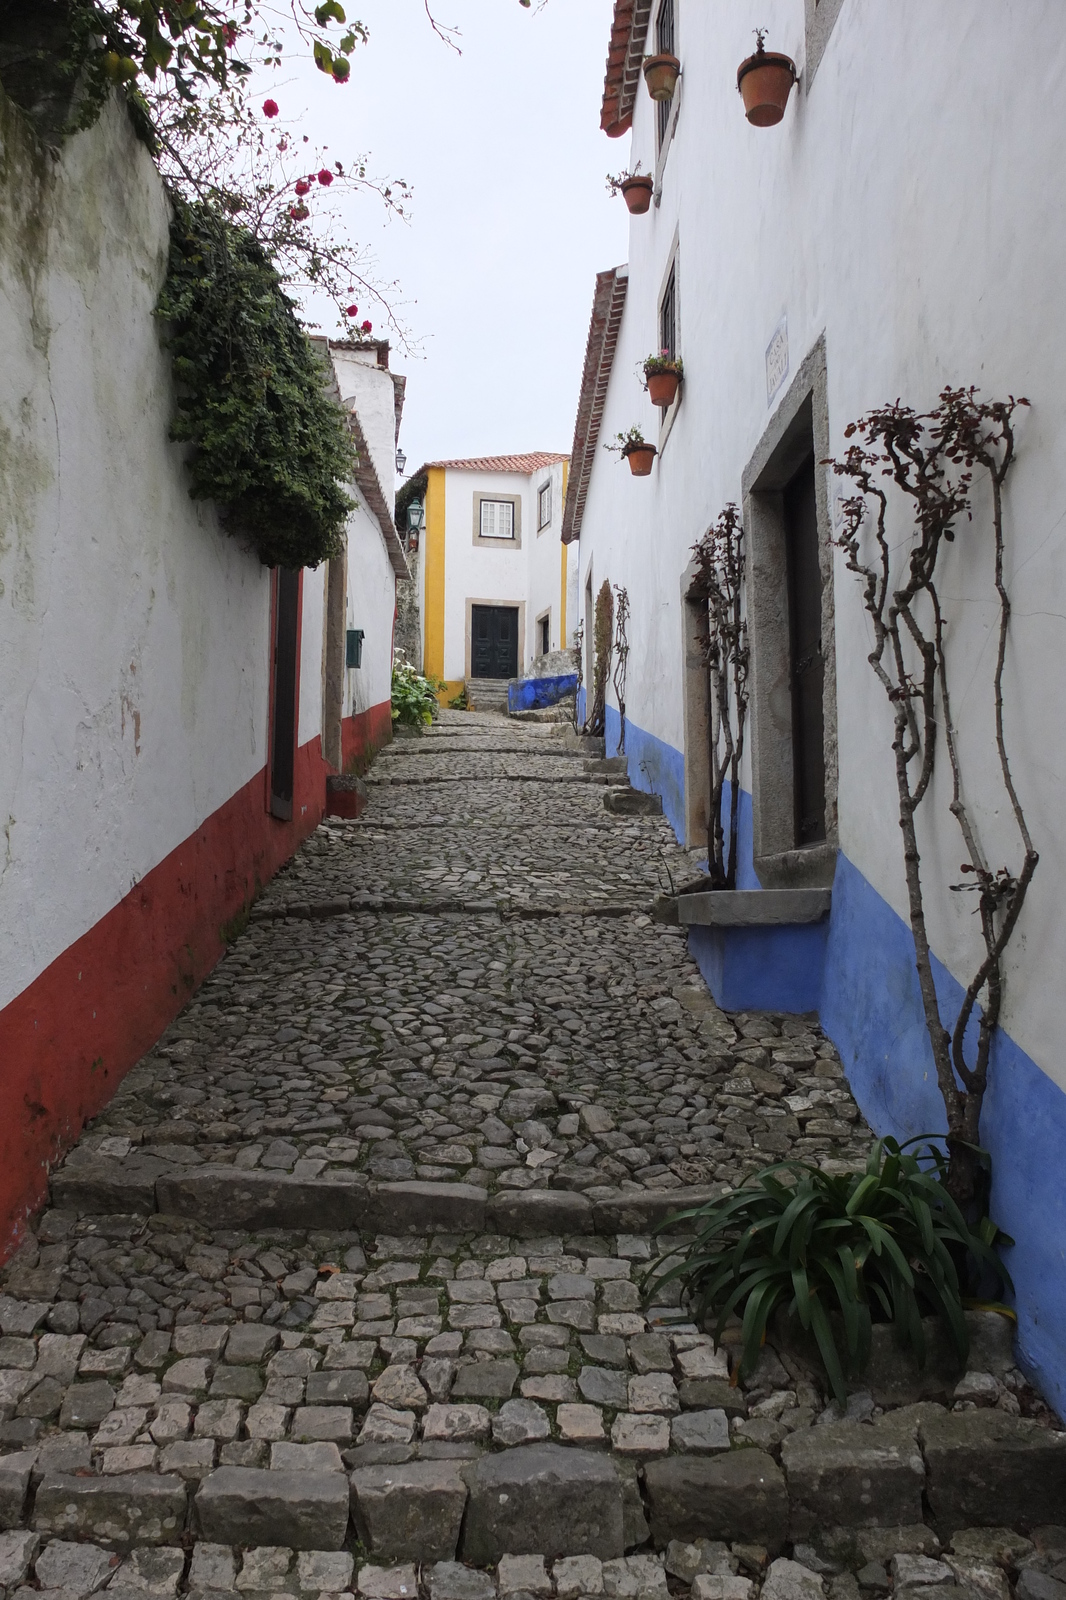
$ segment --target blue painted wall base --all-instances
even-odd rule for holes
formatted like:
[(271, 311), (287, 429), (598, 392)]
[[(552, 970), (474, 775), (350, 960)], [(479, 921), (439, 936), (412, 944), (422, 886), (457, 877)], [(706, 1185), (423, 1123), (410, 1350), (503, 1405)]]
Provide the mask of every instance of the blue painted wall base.
[(567, 695), (574, 692), (577, 686), (577, 673), (563, 676), (515, 680), (510, 683), (508, 689), (508, 712), (552, 707)]
[(689, 949), (717, 1004), (728, 1011), (772, 1010), (800, 1014), (817, 1012), (821, 993), (829, 920), (813, 924), (740, 928), (690, 927), (688, 937)]
[[(836, 1046), (858, 1104), (875, 1132), (904, 1138), (943, 1131), (946, 1124), (923, 1015), (910, 928), (843, 854), (838, 856), (830, 921), (801, 928), (690, 930), (689, 946), (716, 1001), (727, 1010), (817, 1011), (824, 1030)], [(1004, 1255), (1015, 1283), (1018, 1361), (1060, 1416), (1066, 1417), (1066, 1186), (1061, 1178), (1066, 1147), (1066, 1094), (1001, 1028), (993, 1046), (980, 1135), (993, 1163), (991, 1210), (994, 1220), (1019, 1242)], [(626, 738), (629, 778), (634, 787), (661, 794), (664, 812), (680, 840), (684, 840), (684, 758), (680, 752), (628, 720)], [(760, 889), (753, 865), (751, 796), (741, 793), (738, 888)], [(963, 988), (938, 962), (934, 973), (943, 1016), (950, 1020), (957, 1014)], [(617, 753), (619, 722), (617, 710), (607, 708), (606, 753)], [(585, 718), (585, 691), (579, 697), (579, 717)]]

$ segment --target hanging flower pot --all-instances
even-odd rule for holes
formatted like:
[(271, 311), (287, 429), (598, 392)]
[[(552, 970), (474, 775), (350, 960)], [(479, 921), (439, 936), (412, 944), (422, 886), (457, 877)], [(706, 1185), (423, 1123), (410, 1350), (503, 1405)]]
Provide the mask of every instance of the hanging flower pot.
[(763, 33), (756, 30), (757, 51), (741, 63), (737, 75), (738, 89), (742, 97), (747, 120), (755, 126), (762, 127), (773, 126), (782, 120), (791, 89), (797, 78), (795, 63), (785, 54), (765, 51)]
[(654, 180), (650, 175), (634, 175), (624, 180), (619, 186), (629, 212), (636, 215), (646, 214), (650, 208), (653, 196)]
[(632, 476), (647, 476), (651, 474), (652, 469), (657, 452), (654, 446), (643, 442), (631, 444), (623, 448), (622, 453), (628, 462)]
[(656, 406), (665, 407), (672, 405), (677, 394), (683, 374), (683, 362), (672, 357), (668, 349), (664, 349), (657, 355), (648, 356), (643, 367), (647, 390), (652, 401)]
[(652, 99), (658, 101), (670, 101), (673, 97), (680, 74), (681, 63), (677, 57), (668, 53), (661, 53), (647, 57), (644, 61), (642, 68), (648, 90)]

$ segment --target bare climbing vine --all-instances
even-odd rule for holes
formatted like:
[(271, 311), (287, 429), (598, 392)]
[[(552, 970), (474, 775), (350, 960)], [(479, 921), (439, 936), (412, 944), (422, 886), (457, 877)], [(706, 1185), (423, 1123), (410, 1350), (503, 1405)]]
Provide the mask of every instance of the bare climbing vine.
[(616, 586), (613, 683), (617, 699), (620, 718), (620, 731), (618, 749), (618, 755), (625, 755), (626, 712), (625, 702), (628, 660), (630, 649), (627, 630), (630, 611), (628, 592), (626, 586)]
[[(844, 525), (838, 540), (850, 569), (862, 579), (863, 602), (873, 628), (874, 646), (868, 658), (893, 708), (893, 746), (910, 920), (925, 1019), (948, 1123), (949, 1189), (959, 1201), (982, 1200), (983, 1165), (979, 1145), (981, 1109), (987, 1086), (991, 1046), (1003, 1004), (1003, 955), (1016, 926), (1038, 860), (1012, 776), (1004, 732), (1003, 680), (1011, 607), (1005, 583), (1003, 486), (1015, 458), (1014, 414), (1027, 400), (980, 401), (976, 389), (945, 389), (932, 411), (922, 414), (898, 402), (873, 411), (846, 429), (846, 438), (858, 438), (832, 466), (835, 473), (851, 479), (858, 492), (843, 503)], [(945, 543), (954, 542), (960, 519), (973, 520), (974, 478), (978, 475), (990, 485), (995, 585), (999, 613), (996, 657), (992, 683), (995, 748), (1000, 777), (1021, 845), (1019, 869), (990, 865), (964, 791), (963, 767), (949, 691), (950, 634), (937, 584), (937, 563)], [(967, 858), (961, 869), (968, 880), (951, 888), (975, 893), (983, 952), (949, 1033), (935, 988), (915, 817), (930, 788), (940, 725), (951, 771), (951, 812), (960, 826)], [(882, 479), (889, 478), (910, 505), (913, 537), (903, 545), (888, 531), (889, 503)], [(976, 1014), (976, 1040), (970, 1027)]]
[[(748, 703), (749, 643), (743, 605), (744, 531), (737, 506), (731, 502), (693, 549), (698, 569), (689, 596), (706, 604), (705, 622), (701, 625), (700, 640), (709, 679), (709, 713), (708, 744), (710, 792), (708, 819), (708, 871), (715, 888), (735, 889), (737, 874), (741, 759), (743, 754)], [(722, 812), (725, 783), (729, 783), (728, 848)]]
[(585, 725), (585, 733), (601, 737), (605, 732), (606, 690), (610, 678), (613, 642), (614, 602), (610, 583), (605, 578), (598, 592), (595, 604), (594, 621), (594, 660), (592, 689), (593, 693), (591, 709)]
[(584, 661), (584, 620), (580, 619), (574, 634), (573, 648), (576, 659), (576, 681), (573, 704), (573, 724), (575, 734), (581, 731), (579, 725), (579, 705), (584, 675), (583, 671)]

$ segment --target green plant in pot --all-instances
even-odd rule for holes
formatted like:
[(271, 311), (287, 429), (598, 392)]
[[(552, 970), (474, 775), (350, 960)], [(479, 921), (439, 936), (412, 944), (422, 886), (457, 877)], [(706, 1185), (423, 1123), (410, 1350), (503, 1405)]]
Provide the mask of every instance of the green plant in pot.
[(632, 425), (627, 431), (616, 434), (614, 443), (605, 444), (606, 449), (628, 461), (633, 476), (645, 476), (650, 475), (657, 451), (656, 447), (648, 443), (645, 439), (639, 425)]
[(654, 190), (654, 181), (651, 175), (641, 173), (639, 161), (632, 172), (626, 171), (616, 175), (608, 175), (607, 181), (608, 190), (612, 196), (621, 193), (630, 214), (643, 215), (650, 209)]
[(667, 408), (674, 403), (683, 375), (683, 362), (664, 347), (658, 354), (654, 354), (645, 359), (643, 368), (647, 390), (654, 405)]
[(789, 1322), (815, 1343), (835, 1397), (845, 1400), (847, 1376), (860, 1377), (869, 1362), (873, 1322), (890, 1323), (899, 1344), (911, 1352), (919, 1368), (925, 1361), (924, 1315), (935, 1315), (943, 1321), (962, 1365), (969, 1351), (964, 1284), (974, 1273), (991, 1272), (1002, 1287), (1013, 1287), (993, 1246), (1013, 1242), (986, 1218), (971, 1229), (946, 1188), (947, 1157), (923, 1136), (921, 1153), (913, 1153), (889, 1137), (876, 1141), (863, 1170), (837, 1175), (798, 1161), (779, 1162), (752, 1175), (744, 1185), (674, 1218), (689, 1223), (695, 1236), (681, 1258), (667, 1257), (648, 1272), (643, 1285), (648, 1296), (671, 1281), (680, 1282), (684, 1300), (700, 1323), (713, 1324), (716, 1343), (732, 1315), (741, 1317), (741, 1377), (753, 1372), (771, 1319)]

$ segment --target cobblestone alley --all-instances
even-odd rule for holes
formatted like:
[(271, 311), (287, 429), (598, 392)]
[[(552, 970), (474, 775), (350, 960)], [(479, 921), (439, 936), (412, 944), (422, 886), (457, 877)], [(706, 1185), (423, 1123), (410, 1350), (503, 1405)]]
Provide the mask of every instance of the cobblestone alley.
[[(693, 871), (664, 819), (605, 806), (626, 782), (566, 729), (448, 711), (423, 739), (398, 739), (373, 767), (370, 806), (358, 821), (328, 820), (263, 895), (223, 961), (52, 1178), (52, 1203), (8, 1269), (0, 1309), (0, 1587), (10, 1592), (156, 1594), (330, 1595), (358, 1590), (366, 1599), (484, 1600), (511, 1595), (749, 1600), (761, 1580), (768, 1600), (838, 1600), (931, 1584), (1005, 1600), (1009, 1575), (1023, 1600), (1066, 1598), (1066, 1532), (1052, 1527), (1066, 1502), (1066, 1440), (1013, 1365), (1007, 1321), (980, 1318), (967, 1391), (932, 1361), (914, 1394), (886, 1361), (841, 1417), (815, 1374), (767, 1349), (751, 1382), (738, 1385), (727, 1356), (673, 1304), (643, 1304), (638, 1281), (647, 1262), (678, 1239), (651, 1232), (668, 1211), (789, 1152), (820, 1163), (860, 1161), (870, 1141), (831, 1047), (811, 1020), (718, 1012), (676, 928), (652, 919), (654, 899)], [(964, 1466), (1002, 1448), (1026, 1459), (1005, 1484)]]

